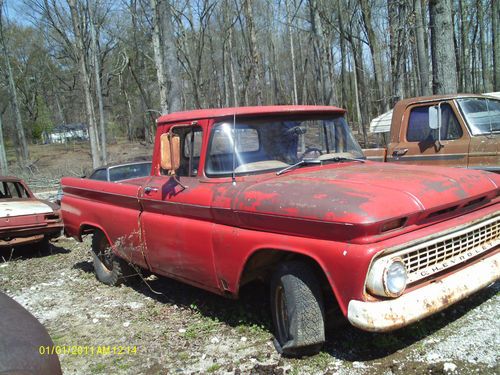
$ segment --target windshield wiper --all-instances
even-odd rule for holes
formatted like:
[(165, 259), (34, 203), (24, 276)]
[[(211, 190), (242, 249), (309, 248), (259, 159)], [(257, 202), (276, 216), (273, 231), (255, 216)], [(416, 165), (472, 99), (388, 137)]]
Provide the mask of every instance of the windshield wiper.
[(321, 160), (317, 159), (311, 159), (307, 158), (309, 159), (303, 159), (294, 164), (291, 165), (275, 173), (278, 176), (286, 172), (305, 165), (317, 164), (321, 164), (322, 162)]
[(366, 161), (366, 159), (357, 158), (341, 157), (337, 156), (333, 156), (333, 157), (322, 159), (321, 160), (322, 162), (327, 161), (341, 162), (346, 161), (357, 161), (363, 163), (367, 162)]

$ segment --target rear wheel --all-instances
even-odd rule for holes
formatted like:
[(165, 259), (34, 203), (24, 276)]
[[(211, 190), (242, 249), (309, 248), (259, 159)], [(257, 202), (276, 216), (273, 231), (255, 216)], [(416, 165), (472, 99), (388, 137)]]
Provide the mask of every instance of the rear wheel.
[(275, 329), (276, 345), (278, 350), (289, 356), (297, 356), (312, 355), (319, 352), (325, 340), (324, 313), (323, 297), (319, 283), (313, 269), (306, 262), (290, 261), (280, 265), (272, 277), (270, 291), (272, 316)]
[(131, 277), (137, 273), (126, 261), (114, 254), (108, 241), (108, 240), (102, 231), (96, 230), (93, 235), (92, 242), (92, 252), (94, 268), (97, 279), (105, 284), (114, 286), (123, 283), (127, 277)]

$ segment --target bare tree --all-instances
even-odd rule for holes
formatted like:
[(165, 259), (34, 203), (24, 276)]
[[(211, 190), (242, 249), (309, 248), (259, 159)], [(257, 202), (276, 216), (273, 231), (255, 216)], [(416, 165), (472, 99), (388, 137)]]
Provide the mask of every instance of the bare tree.
[(5, 64), (8, 83), (8, 89), (12, 110), (14, 114), (14, 119), (15, 129), (17, 133), (17, 141), (18, 147), (16, 148), (18, 160), (22, 167), (27, 165), (29, 158), (29, 152), (25, 135), (18, 99), (17, 90), (11, 65), (9, 52), (8, 51), (4, 33), (3, 12), (3, 6), (4, 8), (3, 0), (0, 0), (0, 46)]
[(372, 57), (372, 61), (374, 68), (374, 77), (377, 90), (377, 99), (380, 101), (382, 110), (385, 111), (387, 108), (383, 87), (382, 76), (383, 78), (383, 70), (382, 55), (378, 39), (375, 33), (372, 23), (372, 16), (371, 5), (368, 0), (359, 0), (361, 8), (363, 21), (368, 37), (368, 42)]
[(247, 31), (249, 35), (248, 40), (251, 64), (251, 72), (254, 84), (255, 104), (259, 105), (263, 104), (262, 92), (263, 76), (263, 71), (257, 45), (257, 37), (255, 27), (253, 8), (251, 0), (243, 0), (243, 8), (246, 21)]
[(496, 0), (492, 0), (491, 11), (491, 20), (493, 44), (493, 61), (494, 83), (494, 91), (500, 91), (500, 1)]
[(479, 41), (481, 61), (481, 65), (482, 91), (485, 92), (489, 91), (489, 81), (487, 63), (486, 48), (485, 44), (486, 44), (484, 17), (483, 0), (476, 0), (476, 4), (478, 17), (479, 35)]
[(2, 119), (3, 115), (3, 112), (0, 112), (0, 174), (5, 175), (9, 174), (8, 173), (8, 164), (6, 155), (4, 139), (3, 130), (3, 123)]
[(91, 45), (90, 52), (92, 57), (91, 59), (94, 67), (94, 71), (96, 98), (98, 103), (99, 117), (100, 140), (101, 160), (102, 164), (107, 164), (106, 138), (106, 130), (104, 112), (104, 107), (101, 83), (101, 67), (99, 55), (100, 55), (100, 51), (98, 45), (96, 26), (95, 8), (98, 6), (98, 2), (92, 4), (87, 0), (87, 7), (89, 15), (89, 22)]
[(309, 0), (309, 5), (311, 18), (312, 30), (314, 38), (315, 54), (318, 64), (319, 81), (321, 86), (321, 95), (322, 103), (328, 105), (335, 104), (336, 100), (334, 84), (332, 78), (332, 67), (331, 52), (328, 46), (329, 44), (326, 39), (323, 26), (323, 21), (320, 14), (319, 4), (317, 0)]
[(83, 33), (83, 17), (82, 4), (76, 1), (79, 0), (68, 0), (75, 40), (74, 54), (78, 63), (80, 80), (84, 94), (88, 125), (93, 166), (96, 168), (101, 165), (101, 161), (98, 136), (95, 118), (94, 108), (91, 91), (90, 80), (90, 76), (88, 72), (88, 65)]
[(425, 38), (424, 24), (423, 17), (422, 0), (413, 0), (413, 8), (415, 16), (415, 24), (416, 28), (415, 32), (417, 45), (417, 55), (419, 72), (420, 94), (426, 96), (431, 94), (430, 85), (430, 76), (428, 54), (426, 47)]
[(430, 25), (431, 29), (431, 48), (433, 75), (433, 92), (436, 94), (449, 94), (458, 92), (457, 91), (456, 61), (453, 46), (452, 16), (451, 3), (449, 0), (429, 0)]
[(294, 43), (292, 23), (295, 17), (291, 17), (290, 0), (285, 0), (286, 14), (287, 29), (289, 38), (290, 50), (291, 63), (292, 69), (292, 83), (293, 93), (292, 100), (293, 104), (298, 104), (298, 98), (297, 81), (296, 72), (295, 43)]
[(152, 38), (157, 76), (157, 80), (160, 90), (160, 108), (162, 113), (166, 113), (178, 111), (182, 109), (181, 96), (181, 84), (180, 73), (175, 44), (175, 38), (173, 21), (172, 6), (168, 0), (151, 0), (151, 7), (153, 11), (153, 23)]

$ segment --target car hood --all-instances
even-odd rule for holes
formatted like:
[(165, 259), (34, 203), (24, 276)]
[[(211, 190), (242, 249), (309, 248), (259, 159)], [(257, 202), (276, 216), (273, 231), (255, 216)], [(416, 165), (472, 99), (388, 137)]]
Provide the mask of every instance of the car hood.
[(264, 181), (254, 183), (241, 190), (233, 204), (233, 209), (238, 212), (291, 217), (308, 220), (349, 224), (370, 224), (408, 216), (425, 211), (431, 212), (472, 200), (482, 196), (498, 194), (500, 183), (500, 176), (486, 172), (449, 168), (402, 166), (391, 164), (370, 162), (358, 163), (332, 164), (320, 167), (309, 167), (276, 176)]

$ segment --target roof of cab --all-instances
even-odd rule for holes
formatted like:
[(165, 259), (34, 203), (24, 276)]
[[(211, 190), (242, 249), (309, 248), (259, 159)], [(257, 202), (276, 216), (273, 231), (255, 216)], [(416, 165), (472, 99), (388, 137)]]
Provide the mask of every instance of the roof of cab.
[(346, 110), (332, 106), (285, 105), (279, 106), (265, 106), (243, 107), (236, 107), (194, 110), (189, 111), (177, 112), (160, 116), (157, 120), (157, 124), (184, 121), (191, 121), (210, 118), (210, 119), (234, 116), (280, 115), (293, 113), (294, 114), (344, 114)]
[(490, 94), (475, 94), (460, 93), (456, 94), (437, 95), (427, 96), (415, 97), (403, 99), (397, 103), (403, 107), (407, 107), (409, 103), (410, 104), (418, 103), (422, 103), (434, 101), (442, 101), (454, 99), (475, 98), (495, 98), (495, 96)]

